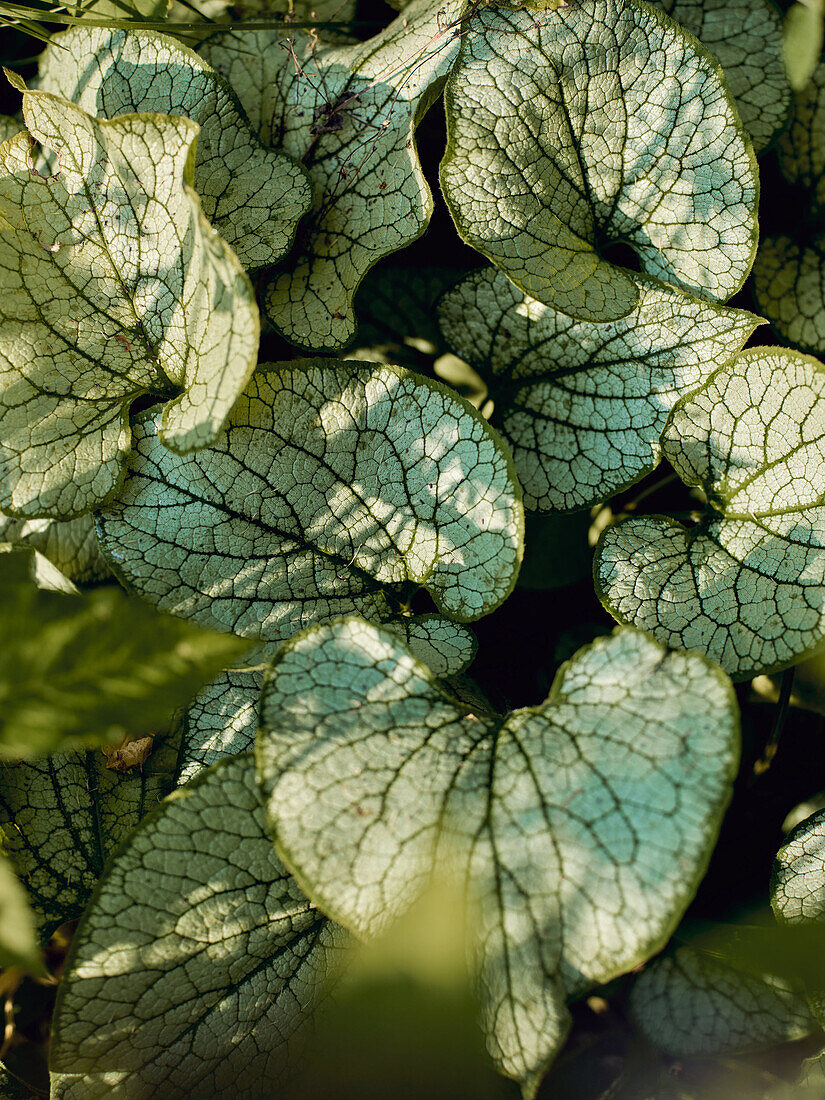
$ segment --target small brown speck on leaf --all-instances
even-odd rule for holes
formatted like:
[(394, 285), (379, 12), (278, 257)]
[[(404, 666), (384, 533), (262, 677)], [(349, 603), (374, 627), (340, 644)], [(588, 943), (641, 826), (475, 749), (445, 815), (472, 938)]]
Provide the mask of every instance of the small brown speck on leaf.
[(106, 769), (125, 772), (134, 767), (142, 766), (151, 754), (153, 747), (153, 737), (149, 736), (138, 737), (127, 736), (119, 746), (104, 746), (102, 750), (107, 759)]

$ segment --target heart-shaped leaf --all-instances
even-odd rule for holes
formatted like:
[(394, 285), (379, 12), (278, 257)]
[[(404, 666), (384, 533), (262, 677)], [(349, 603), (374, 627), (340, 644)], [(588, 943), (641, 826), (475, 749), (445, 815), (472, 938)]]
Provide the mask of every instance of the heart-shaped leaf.
[(252, 288), (235, 255), (205, 220), (191, 185), (191, 158), (199, 127), (187, 119), (146, 113), (100, 122), (65, 100), (40, 91), (24, 95), (24, 114), (31, 137), (57, 158), (53, 176), (38, 172), (27, 133), (0, 146), (0, 286), (4, 312), (0, 327), (0, 409), (1, 503), (4, 510), (22, 516), (70, 517), (94, 508), (117, 488), (130, 442), (127, 417), (130, 403), (143, 392), (174, 399), (163, 408), (163, 443), (183, 452), (212, 442), (255, 366), (259, 324)]
[(718, 60), (722, 66), (742, 120), (752, 140), (756, 152), (760, 153), (768, 147), (785, 124), (791, 105), (791, 92), (782, 58), (782, 26), (779, 11), (769, 0), (658, 0), (661, 7), (688, 31), (697, 37)]
[(393, 367), (328, 360), (304, 360), (257, 372), (232, 415), (225, 438), (213, 447), (180, 457), (158, 443), (156, 418), (137, 423), (127, 479), (117, 502), (100, 513), (101, 546), (111, 565), (128, 586), (163, 609), (221, 629), (277, 644), (308, 624), (353, 611), (381, 619), (387, 617), (403, 585), (424, 585), (442, 613), (462, 622), (493, 611), (512, 590), (522, 553), (523, 511), (511, 459), (499, 437), (475, 410), (438, 383)]
[(691, 37), (657, 10), (635, 0), (582, 0), (553, 12), (488, 6), (470, 20), (446, 93), (449, 143), (440, 173), (445, 196), (461, 236), (495, 263), (526, 293), (574, 317), (600, 322), (625, 316), (636, 306), (638, 295), (633, 277), (610, 260), (612, 245), (630, 245), (646, 273), (707, 299), (724, 301), (742, 286), (755, 254), (758, 185), (755, 159), (716, 61)]
[(313, 184), (314, 206), (300, 232), (295, 253), (267, 287), (264, 309), (272, 323), (293, 343), (312, 350), (336, 349), (348, 344), (355, 332), (353, 297), (366, 272), (385, 256), (411, 243), (424, 232), (432, 211), (432, 198), (414, 146), (414, 129), (435, 97), (456, 55), (455, 25), (463, 0), (414, 0), (392, 24), (370, 41), (350, 46), (328, 45), (303, 32), (284, 33), (233, 31), (206, 44), (203, 52), (211, 64), (228, 78), (265, 143), (281, 146), (306, 166)]
[(311, 205), (310, 183), (300, 166), (285, 153), (264, 147), (250, 129), (229, 86), (199, 55), (162, 34), (78, 26), (54, 38), (41, 57), (38, 88), (70, 99), (92, 115), (109, 119), (128, 113), (144, 111), (189, 117), (200, 125), (195, 157), (194, 180), (206, 217), (215, 225), (246, 267), (265, 266), (281, 258), (290, 248), (298, 221)]
[(737, 356), (760, 319), (746, 312), (705, 303), (651, 280), (636, 279), (638, 304), (624, 319), (600, 324), (575, 320), (527, 296), (495, 267), (472, 272), (439, 302), (439, 318), (447, 343), (486, 380), (494, 405), (493, 421), (511, 445), (527, 509), (563, 511), (589, 507), (643, 477), (657, 466), (661, 457), (660, 435), (676, 399), (695, 388), (720, 366)]
[(261, 1099), (275, 1095), (289, 1060), (289, 1040), (311, 1014), (342, 936), (306, 899), (275, 857), (265, 826), (251, 755), (240, 755), (215, 765), (169, 797), (141, 822), (109, 866), (77, 930), (58, 995), (50, 1052), (53, 1100), (108, 1098), (119, 1093), (137, 1098), (161, 1095), (169, 1100), (187, 1100), (196, 1094), (214, 1100)]
[(825, 367), (809, 357), (778, 349), (752, 348), (713, 376), (698, 393), (676, 404), (663, 433), (663, 454), (686, 484), (700, 487), (709, 503), (698, 524), (688, 527), (666, 516), (635, 516), (605, 530), (597, 547), (594, 568), (597, 591), (608, 611), (619, 621), (650, 630), (663, 645), (705, 652), (736, 680), (779, 670), (812, 653), (825, 635), (825, 491), (818, 474), (825, 457)]
[(454, 871), (475, 905), (478, 960), (489, 1049), (504, 1072), (522, 1081), (530, 1096), (568, 1028), (564, 998), (635, 967), (663, 944), (690, 899), (704, 870), (729, 793), (738, 755), (737, 711), (729, 681), (715, 666), (697, 655), (668, 654), (646, 634), (623, 630), (584, 649), (560, 671), (546, 703), (502, 717), (460, 706), (391, 633), (353, 617), (307, 630), (284, 647), (264, 685), (257, 759), (277, 848), (311, 897), (327, 912), (360, 934), (376, 934), (413, 903), (437, 869)]

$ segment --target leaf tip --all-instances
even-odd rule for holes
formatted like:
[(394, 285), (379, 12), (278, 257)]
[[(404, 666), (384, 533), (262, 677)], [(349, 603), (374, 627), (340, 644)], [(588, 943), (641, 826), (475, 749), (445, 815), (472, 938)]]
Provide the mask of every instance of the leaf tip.
[(3, 71), (10, 84), (18, 91), (25, 94), (28, 90), (25, 81), (16, 73), (6, 67), (3, 67)]

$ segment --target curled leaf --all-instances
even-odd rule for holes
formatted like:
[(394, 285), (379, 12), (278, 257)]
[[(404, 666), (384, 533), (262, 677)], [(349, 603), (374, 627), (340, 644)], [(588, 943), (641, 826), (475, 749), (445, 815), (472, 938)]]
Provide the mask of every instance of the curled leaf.
[(247, 268), (275, 263), (290, 249), (299, 218), (308, 210), (311, 200), (309, 181), (300, 166), (284, 152), (266, 148), (253, 134), (226, 82), (196, 53), (170, 38), (157, 33), (77, 26), (54, 38), (40, 59), (39, 89), (71, 99), (90, 114), (109, 119), (140, 111), (187, 117), (199, 124), (193, 181), (205, 213)]
[[(73, 517), (97, 506), (117, 489), (130, 443), (127, 412), (136, 397), (147, 392), (167, 399), (161, 432), (165, 444), (183, 451), (208, 444), (216, 437), (255, 365), (259, 324), (251, 286), (236, 257), (206, 221), (191, 185), (191, 157), (199, 127), (188, 119), (146, 114), (100, 122), (66, 100), (41, 92), (27, 92), (23, 98), (27, 130), (0, 147), (0, 298), (3, 307), (0, 322), (0, 502), (5, 511), (20, 516)], [(54, 175), (43, 175), (35, 167), (31, 139), (57, 158)]]
[(462, 0), (414, 0), (394, 22), (371, 41), (350, 46), (330, 45), (300, 31), (291, 34), (234, 30), (205, 45), (205, 56), (235, 89), (265, 143), (280, 146), (306, 166), (313, 184), (314, 204), (300, 232), (295, 252), (267, 286), (264, 304), (267, 317), (290, 342), (311, 350), (338, 349), (350, 341), (355, 332), (353, 297), (366, 272), (382, 258), (419, 238), (429, 222), (433, 202), (413, 144), (416, 126), (436, 94), (455, 57), (457, 45), (454, 31)]

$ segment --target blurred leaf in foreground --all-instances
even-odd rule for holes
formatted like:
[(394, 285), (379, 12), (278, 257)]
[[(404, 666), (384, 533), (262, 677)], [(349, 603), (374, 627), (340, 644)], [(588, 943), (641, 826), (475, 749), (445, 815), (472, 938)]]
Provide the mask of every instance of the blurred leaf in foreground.
[(489, 1064), (478, 1024), (479, 1008), (467, 967), (463, 897), (458, 890), (438, 881), (384, 936), (367, 944), (359, 943), (350, 947), (342, 981), (318, 1021), (305, 1071), (295, 1079), (284, 1100), (304, 1100), (308, 1097), (323, 1097), (327, 1100), (381, 1100), (390, 1095), (396, 1100), (436, 1100), (465, 1096), (478, 1100), (516, 1100), (518, 1087), (497, 1077)]
[(30, 550), (0, 555), (0, 703), (0, 760), (29, 759), (40, 754), (121, 741), (128, 734), (144, 734), (167, 722), (171, 711), (189, 701), (196, 691), (249, 648), (247, 642), (162, 615), (116, 588), (101, 588), (82, 597), (39, 589), (32, 580)]
[(0, 852), (0, 966), (19, 966), (31, 972), (42, 976), (46, 973), (41, 960), (35, 928), (34, 918), (29, 907), (25, 892), (16, 877), (10, 863), (4, 855)]
[(800, 92), (807, 86), (820, 59), (823, 43), (823, 0), (803, 0), (795, 3), (787, 13), (783, 25), (783, 58), (789, 82), (795, 92)]

